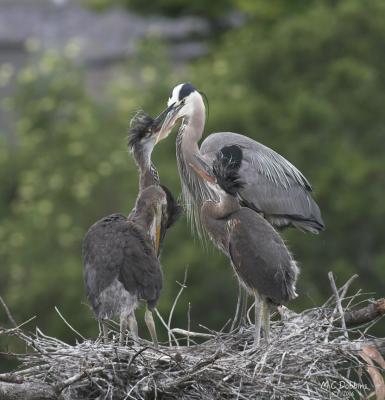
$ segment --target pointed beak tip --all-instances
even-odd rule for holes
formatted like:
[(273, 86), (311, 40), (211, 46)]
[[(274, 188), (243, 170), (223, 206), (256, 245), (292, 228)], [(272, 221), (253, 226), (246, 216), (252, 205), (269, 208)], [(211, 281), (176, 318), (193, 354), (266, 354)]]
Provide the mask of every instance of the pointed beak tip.
[(161, 141), (160, 134), (159, 132), (156, 136), (155, 145), (156, 145)]
[(180, 109), (180, 105), (176, 107), (175, 103), (167, 107), (167, 109), (162, 112), (159, 116), (155, 118), (153, 126), (155, 130), (159, 130), (157, 136), (156, 140), (156, 144), (162, 140), (168, 137), (178, 119), (178, 112)]
[(157, 134), (156, 133), (156, 138), (155, 145), (157, 145), (157, 144), (168, 136), (164, 131), (163, 133), (161, 128)]

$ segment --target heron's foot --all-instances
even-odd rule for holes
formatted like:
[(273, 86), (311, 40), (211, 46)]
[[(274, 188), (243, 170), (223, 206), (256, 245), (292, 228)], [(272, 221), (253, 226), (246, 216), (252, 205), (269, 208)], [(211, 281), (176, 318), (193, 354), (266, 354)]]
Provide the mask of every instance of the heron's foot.
[(124, 346), (126, 344), (126, 340), (127, 336), (126, 332), (120, 332), (119, 339), (119, 344), (120, 346)]
[(141, 345), (139, 339), (139, 337), (135, 338), (132, 337), (132, 348), (136, 350), (137, 352), (140, 349)]
[(103, 320), (99, 322), (99, 329), (100, 333), (99, 334), (99, 338), (101, 337), (103, 343), (106, 344), (107, 344), (109, 340), (108, 337), (108, 327), (106, 323)]
[(236, 327), (236, 330), (240, 333), (242, 334), (246, 332), (247, 328), (247, 323), (244, 321), (240, 321)]
[(264, 345), (265, 344), (267, 345), (270, 344), (271, 341), (270, 336), (266, 336), (264, 333), (263, 338)]
[(255, 348), (260, 346), (260, 335), (255, 332), (254, 338), (253, 347), (255, 347)]

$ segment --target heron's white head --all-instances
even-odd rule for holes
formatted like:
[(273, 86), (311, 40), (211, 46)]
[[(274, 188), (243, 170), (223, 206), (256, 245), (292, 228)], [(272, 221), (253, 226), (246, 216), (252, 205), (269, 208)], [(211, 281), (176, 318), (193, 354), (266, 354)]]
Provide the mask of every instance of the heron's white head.
[(179, 119), (192, 117), (197, 110), (202, 111), (204, 116), (205, 107), (202, 96), (196, 88), (190, 83), (183, 83), (174, 87), (167, 102), (168, 108), (157, 117), (155, 121), (155, 125), (158, 130), (157, 142), (165, 138), (169, 135), (176, 123)]

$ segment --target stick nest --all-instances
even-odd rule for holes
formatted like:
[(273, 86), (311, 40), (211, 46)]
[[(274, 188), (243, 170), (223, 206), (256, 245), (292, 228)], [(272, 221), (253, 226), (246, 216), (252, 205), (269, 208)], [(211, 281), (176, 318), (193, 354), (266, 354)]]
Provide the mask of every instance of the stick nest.
[[(322, 306), (296, 314), (288, 311), (283, 319), (273, 321), (271, 325), (271, 341), (268, 345), (262, 338), (259, 348), (253, 348), (254, 325), (249, 325), (231, 332), (216, 332), (206, 329), (205, 333), (189, 333), (177, 329), (169, 332), (170, 342), (155, 349), (146, 341), (135, 344), (129, 339), (124, 347), (112, 338), (118, 336), (118, 332), (110, 331), (111, 341), (105, 345), (100, 337), (96, 340), (83, 339), (75, 345), (70, 345), (42, 333), (38, 328), (34, 334), (26, 334), (19, 328), (0, 331), (4, 335), (17, 336), (33, 351), (17, 356), (21, 363), (18, 371), (12, 373), (16, 382), (37, 382), (47, 384), (63, 399), (249, 399), (340, 399), (348, 395), (352, 398), (362, 398), (374, 391), (378, 393), (381, 380), (372, 379), (382, 370), (376, 366), (384, 361), (380, 353), (385, 354), (385, 339), (376, 339), (367, 335), (368, 323), (354, 328), (343, 327), (341, 309), (346, 315), (358, 307), (369, 304), (370, 300), (363, 300), (360, 294), (340, 300), (338, 294)], [(172, 339), (179, 335), (178, 346)], [(194, 342), (199, 339), (202, 343)]]

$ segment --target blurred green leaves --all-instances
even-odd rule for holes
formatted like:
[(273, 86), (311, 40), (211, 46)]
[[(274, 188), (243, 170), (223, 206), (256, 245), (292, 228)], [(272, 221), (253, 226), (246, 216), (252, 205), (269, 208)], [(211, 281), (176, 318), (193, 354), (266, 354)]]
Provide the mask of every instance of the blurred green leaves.
[(224, 0), (209, 2), (202, 0), (187, 1), (183, 0), (157, 0), (149, 2), (138, 0), (85, 0), (85, 3), (91, 8), (101, 11), (110, 6), (123, 6), (143, 14), (165, 14), (169, 16), (176, 17), (184, 15), (198, 15), (203, 16), (206, 18), (217, 18), (224, 15), (231, 10), (233, 10), (234, 4), (234, 0)]

